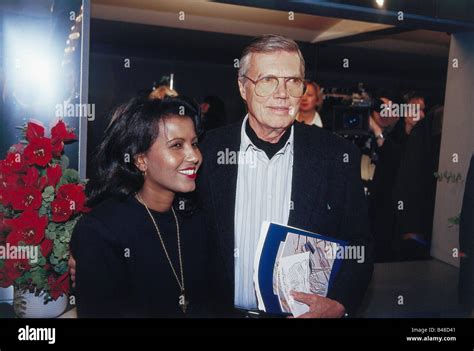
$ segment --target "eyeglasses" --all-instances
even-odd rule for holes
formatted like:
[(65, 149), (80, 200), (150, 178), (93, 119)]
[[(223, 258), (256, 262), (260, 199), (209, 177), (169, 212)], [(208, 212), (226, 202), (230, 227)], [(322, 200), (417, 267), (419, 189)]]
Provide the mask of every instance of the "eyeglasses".
[(267, 97), (274, 93), (278, 89), (279, 83), (279, 79), (284, 79), (284, 83), (287, 91), (290, 96), (297, 98), (301, 97), (305, 91), (305, 85), (303, 79), (296, 77), (286, 77), (266, 76), (259, 79), (255, 81), (245, 75), (242, 76), (252, 82), (255, 86), (255, 94), (261, 97)]

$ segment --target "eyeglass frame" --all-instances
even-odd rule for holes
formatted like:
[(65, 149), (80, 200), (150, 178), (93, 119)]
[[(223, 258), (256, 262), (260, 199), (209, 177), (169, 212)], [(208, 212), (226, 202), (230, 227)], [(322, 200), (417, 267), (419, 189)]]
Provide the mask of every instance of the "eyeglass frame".
[[(270, 96), (275, 93), (278, 89), (280, 82), (280, 78), (284, 79), (284, 82), (286, 91), (291, 97), (296, 98), (300, 98), (305, 94), (307, 86), (304, 79), (299, 77), (291, 76), (293, 77), (281, 77), (270, 75), (264, 76), (256, 80), (251, 79), (251, 78), (246, 75), (241, 76), (245, 78), (252, 82), (255, 86), (256, 87), (257, 83), (263, 79), (268, 78), (277, 78), (278, 83), (273, 91), (269, 94), (265, 96), (260, 95), (256, 93), (256, 88), (255, 90), (255, 94), (258, 96), (262, 97), (266, 97)], [(295, 78), (300, 80), (303, 84), (303, 91), (301, 95), (299, 96), (294, 96), (289, 93), (287, 86), (287, 81), (290, 79), (295, 79)]]

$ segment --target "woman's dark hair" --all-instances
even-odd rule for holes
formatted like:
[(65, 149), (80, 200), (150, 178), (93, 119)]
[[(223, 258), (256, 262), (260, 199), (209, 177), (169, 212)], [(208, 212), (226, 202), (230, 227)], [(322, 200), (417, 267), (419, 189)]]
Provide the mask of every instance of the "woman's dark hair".
[(138, 97), (131, 100), (115, 109), (112, 114), (110, 123), (106, 129), (104, 139), (98, 147), (93, 162), (93, 180), (87, 185), (88, 205), (93, 206), (111, 196), (126, 196), (137, 191), (143, 186), (144, 176), (135, 164), (135, 156), (146, 152), (152, 146), (159, 134), (159, 121), (172, 115), (183, 116), (183, 118), (191, 118), (196, 128), (199, 120), (199, 106), (186, 97), (166, 97), (162, 100), (155, 99), (151, 100), (144, 97)]

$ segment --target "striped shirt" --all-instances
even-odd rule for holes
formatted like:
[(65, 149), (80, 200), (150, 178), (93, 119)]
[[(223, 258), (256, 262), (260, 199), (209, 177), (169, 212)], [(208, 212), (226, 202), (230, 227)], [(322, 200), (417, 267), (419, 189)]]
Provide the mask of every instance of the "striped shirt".
[(238, 158), (238, 169), (235, 212), (235, 243), (234, 268), (235, 272), (234, 303), (236, 307), (244, 309), (257, 309), (257, 304), (253, 280), (253, 272), (255, 252), (259, 237), (262, 221), (271, 221), (286, 225), (289, 217), (291, 194), (293, 159), (293, 146), (294, 130), (292, 125), (289, 139), (282, 148), (269, 160), (265, 152), (257, 148), (251, 141), (245, 131), (248, 115), (243, 122), (241, 130), (241, 143)]

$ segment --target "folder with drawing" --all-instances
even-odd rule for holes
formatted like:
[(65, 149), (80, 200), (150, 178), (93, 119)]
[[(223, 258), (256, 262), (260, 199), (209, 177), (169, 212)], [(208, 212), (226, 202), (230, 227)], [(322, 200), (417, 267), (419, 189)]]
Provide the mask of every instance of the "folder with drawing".
[(337, 253), (346, 246), (346, 242), (300, 229), (271, 222), (263, 222), (262, 225), (254, 263), (254, 281), (259, 310), (274, 314), (291, 314), (296, 317), (308, 311), (308, 306), (293, 300), (290, 295), (291, 291), (310, 293), (326, 296), (329, 288), (341, 265), (341, 260)]

